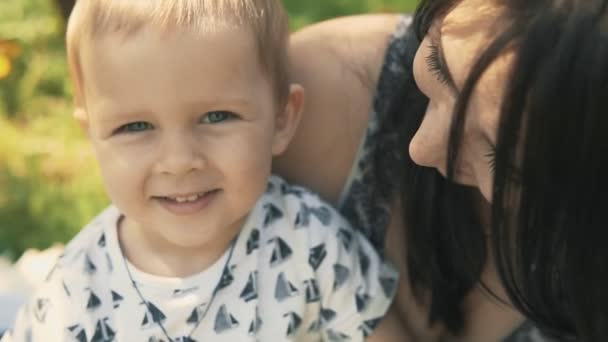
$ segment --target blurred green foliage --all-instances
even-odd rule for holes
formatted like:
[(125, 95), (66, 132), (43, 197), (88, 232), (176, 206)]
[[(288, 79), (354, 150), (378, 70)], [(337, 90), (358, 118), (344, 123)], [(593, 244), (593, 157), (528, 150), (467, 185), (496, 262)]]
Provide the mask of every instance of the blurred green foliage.
[[(12, 60), (11, 72), (8, 77), (0, 80), (0, 254), (16, 259), (27, 248), (45, 248), (56, 242), (64, 242), (70, 239), (79, 229), (108, 203), (91, 149), (71, 116), (71, 88), (67, 74), (63, 36), (65, 24), (53, 0), (1, 0), (0, 5), (0, 41), (13, 40), (19, 44), (21, 49), (19, 56)], [(376, 12), (400, 12), (413, 10), (416, 0), (285, 0), (291, 18), (292, 27), (296, 29), (312, 22), (343, 15)]]

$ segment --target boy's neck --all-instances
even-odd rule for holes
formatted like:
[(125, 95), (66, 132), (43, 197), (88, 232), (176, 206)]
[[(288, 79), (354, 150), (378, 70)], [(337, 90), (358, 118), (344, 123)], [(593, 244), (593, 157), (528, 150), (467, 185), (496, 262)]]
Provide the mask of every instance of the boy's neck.
[(205, 270), (215, 263), (226, 251), (229, 247), (233, 239), (241, 229), (237, 229), (234, 234), (228, 235), (221, 241), (214, 241), (214, 243), (196, 248), (185, 248), (177, 246), (174, 248), (168, 248), (165, 243), (161, 248), (155, 239), (142, 231), (137, 225), (122, 217), (119, 222), (117, 228), (117, 235), (122, 252), (125, 258), (140, 271), (157, 276), (166, 277), (174, 277), (183, 278), (197, 274)]

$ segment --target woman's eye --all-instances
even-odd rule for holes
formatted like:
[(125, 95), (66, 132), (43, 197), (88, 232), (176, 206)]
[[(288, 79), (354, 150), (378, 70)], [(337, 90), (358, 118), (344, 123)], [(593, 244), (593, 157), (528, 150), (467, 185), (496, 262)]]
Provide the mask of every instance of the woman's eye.
[(202, 123), (211, 124), (222, 122), (230, 119), (236, 117), (236, 115), (230, 112), (226, 111), (214, 111), (205, 114), (202, 119)]
[(120, 127), (114, 131), (114, 134), (121, 133), (132, 133), (141, 132), (147, 130), (153, 129), (153, 127), (151, 123), (145, 122), (139, 121), (141, 122), (134, 122), (126, 124)]

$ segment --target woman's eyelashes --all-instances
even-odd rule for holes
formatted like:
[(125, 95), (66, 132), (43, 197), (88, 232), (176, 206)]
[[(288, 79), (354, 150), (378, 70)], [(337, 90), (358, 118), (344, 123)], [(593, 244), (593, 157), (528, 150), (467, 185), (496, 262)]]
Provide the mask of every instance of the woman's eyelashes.
[(430, 43), (428, 47), (429, 47), (430, 52), (428, 56), (426, 56), (426, 62), (429, 72), (431, 72), (440, 83), (445, 84), (449, 84), (449, 77), (446, 73), (445, 68), (441, 60), (440, 55), (439, 49), (435, 44)]
[[(201, 116), (198, 123), (203, 124), (216, 124), (224, 122), (238, 118), (238, 115), (232, 112), (228, 111), (213, 111), (205, 113)], [(135, 121), (137, 122), (132, 122), (122, 125), (114, 130), (113, 133), (114, 135), (121, 134), (128, 134), (139, 133), (154, 129), (155, 127), (151, 123), (143, 121)]]
[(496, 170), (496, 148), (492, 146), (489, 152), (485, 154), (485, 156), (487, 159), (490, 170), (493, 176), (495, 174)]

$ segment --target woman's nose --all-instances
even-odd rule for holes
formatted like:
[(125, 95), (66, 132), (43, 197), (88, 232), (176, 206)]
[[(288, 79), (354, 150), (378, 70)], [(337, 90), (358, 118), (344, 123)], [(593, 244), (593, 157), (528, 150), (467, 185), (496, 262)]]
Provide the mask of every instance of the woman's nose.
[(437, 168), (440, 172), (445, 173), (446, 167), (447, 144), (449, 135), (449, 130), (451, 122), (450, 112), (441, 110), (430, 103), (424, 118), (418, 130), (410, 142), (409, 149), (410, 156), (415, 163), (422, 166)]

